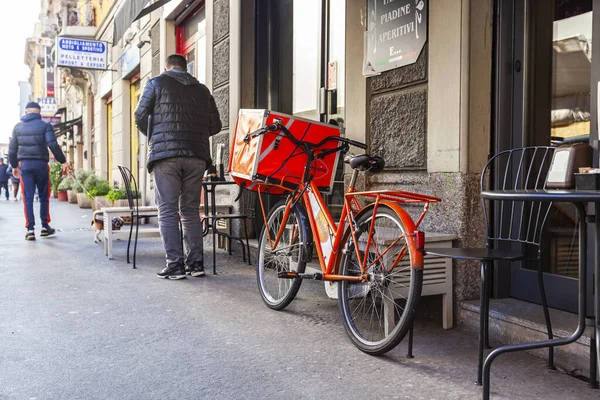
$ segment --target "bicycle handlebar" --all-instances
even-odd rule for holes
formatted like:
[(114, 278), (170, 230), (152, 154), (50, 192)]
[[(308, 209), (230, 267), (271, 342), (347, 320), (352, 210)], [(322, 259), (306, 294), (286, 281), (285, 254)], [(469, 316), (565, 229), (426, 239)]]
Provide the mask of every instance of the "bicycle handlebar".
[(326, 142), (335, 140), (363, 149), (367, 148), (366, 144), (339, 136), (331, 136), (324, 138), (320, 143), (312, 143), (299, 140), (293, 136), (287, 128), (279, 123), (273, 123), (248, 134), (247, 134), (243, 140), (246, 144), (253, 138), (271, 131), (279, 130), (289, 139), (297, 145), (303, 148), (306, 147), (311, 150), (323, 146)]

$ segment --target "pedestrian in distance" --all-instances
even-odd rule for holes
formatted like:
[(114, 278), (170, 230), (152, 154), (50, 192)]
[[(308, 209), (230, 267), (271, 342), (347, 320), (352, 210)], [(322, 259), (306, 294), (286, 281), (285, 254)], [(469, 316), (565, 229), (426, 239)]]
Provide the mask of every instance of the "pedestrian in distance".
[(35, 240), (35, 217), (33, 207), (34, 196), (37, 188), (40, 206), (40, 215), (42, 226), (40, 236), (49, 236), (55, 234), (55, 229), (51, 228), (49, 224), (51, 220), (49, 210), (50, 187), (49, 170), (49, 156), (48, 147), (52, 152), (55, 159), (63, 165), (63, 172), (66, 172), (69, 168), (66, 158), (57, 142), (52, 125), (41, 120), (41, 106), (35, 102), (31, 102), (26, 105), (25, 115), (15, 127), (9, 145), (9, 159), (14, 173), (21, 176), (22, 195), (24, 199), (26, 233), (25, 240)]
[[(208, 88), (187, 72), (187, 59), (178, 53), (167, 57), (165, 72), (147, 82), (135, 113), (135, 121), (140, 131), (148, 137), (149, 147), (147, 167), (149, 172), (154, 173), (155, 191), (161, 237), (166, 253), (166, 266), (156, 274), (159, 278), (172, 279), (184, 279), (187, 274), (195, 277), (204, 275), (203, 252), (203, 238), (199, 210), (200, 197), (203, 177), (206, 166), (211, 164), (209, 138), (219, 132), (222, 126), (215, 101)], [(183, 232), (183, 248), (181, 243), (178, 219), (180, 213)]]
[(7, 202), (9, 200), (8, 181), (9, 180), (8, 165), (4, 163), (4, 159), (0, 157), (0, 196), (3, 188), (5, 191), (6, 198)]
[(12, 166), (9, 166), (7, 173), (9, 174), (9, 178), (12, 184), (13, 190), (13, 201), (17, 201), (18, 199), (19, 190), (20, 182), (20, 175), (15, 175), (15, 171), (13, 170)]

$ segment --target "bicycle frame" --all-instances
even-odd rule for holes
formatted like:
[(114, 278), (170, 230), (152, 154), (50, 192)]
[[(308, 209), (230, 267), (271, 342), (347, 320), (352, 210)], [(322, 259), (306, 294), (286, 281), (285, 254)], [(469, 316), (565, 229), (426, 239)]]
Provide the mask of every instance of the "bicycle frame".
[[(408, 251), (411, 257), (411, 264), (414, 269), (422, 269), (424, 264), (421, 250), (424, 246), (424, 234), (417, 229), (429, 208), (429, 202), (439, 202), (439, 198), (409, 192), (388, 190), (378, 191), (357, 192), (354, 188), (354, 182), (359, 171), (355, 170), (349, 187), (344, 196), (344, 203), (341, 215), (337, 225), (333, 219), (316, 185), (311, 180), (308, 185), (301, 183), (298, 189), (287, 201), (282, 223), (276, 237), (272, 238), (267, 228), (266, 232), (272, 248), (276, 248), (282, 236), (293, 203), (301, 200), (305, 206), (315, 242), (323, 279), (327, 281), (355, 281), (364, 282), (368, 280), (367, 270), (375, 263), (379, 261), (393, 246), (406, 236), (406, 243), (395, 259), (390, 269), (395, 268)], [(380, 205), (385, 205), (391, 208), (398, 214), (407, 230), (405, 234), (400, 236), (381, 254), (377, 254), (375, 259), (367, 263), (367, 252), (361, 257), (356, 231), (356, 218), (362, 211), (372, 207), (375, 215)], [(340, 245), (347, 234), (352, 236), (355, 250), (361, 271), (361, 276), (345, 276), (336, 274), (341, 256)], [(424, 208), (416, 223), (399, 203), (424, 203)], [(261, 194), (262, 190), (259, 183), (259, 199), (265, 222), (265, 226), (269, 226)], [(373, 218), (370, 226), (366, 246), (367, 250), (371, 244), (375, 219)], [(359, 197), (375, 201), (364, 207), (360, 207)]]

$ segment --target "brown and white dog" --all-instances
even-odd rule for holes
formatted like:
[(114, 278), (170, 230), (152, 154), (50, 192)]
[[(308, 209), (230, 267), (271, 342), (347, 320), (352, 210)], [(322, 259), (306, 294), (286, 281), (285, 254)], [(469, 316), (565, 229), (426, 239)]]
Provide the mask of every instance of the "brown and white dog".
[[(94, 240), (95, 244), (100, 242), (100, 235), (103, 231), (104, 227), (104, 221), (102, 215), (102, 210), (98, 210), (93, 213), (92, 224), (94, 231)], [(120, 230), (124, 223), (123, 219), (119, 217), (114, 217), (111, 222), (113, 230)]]

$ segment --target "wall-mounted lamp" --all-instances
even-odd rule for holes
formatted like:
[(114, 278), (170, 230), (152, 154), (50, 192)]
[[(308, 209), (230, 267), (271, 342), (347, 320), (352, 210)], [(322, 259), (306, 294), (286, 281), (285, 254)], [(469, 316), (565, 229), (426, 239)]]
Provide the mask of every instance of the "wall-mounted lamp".
[(137, 47), (140, 49), (144, 47), (145, 44), (149, 44), (152, 42), (148, 40), (144, 40), (142, 41), (141, 41), (137, 43)]

